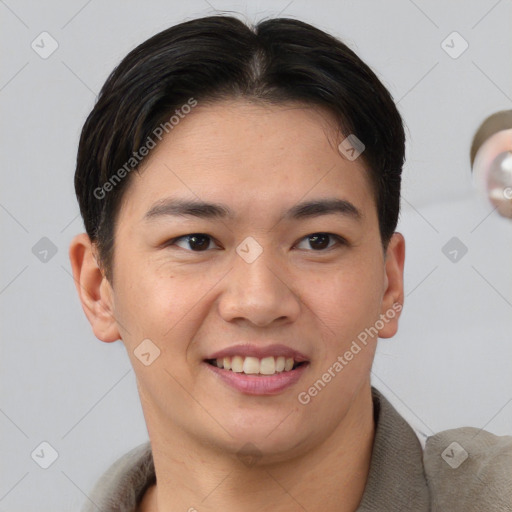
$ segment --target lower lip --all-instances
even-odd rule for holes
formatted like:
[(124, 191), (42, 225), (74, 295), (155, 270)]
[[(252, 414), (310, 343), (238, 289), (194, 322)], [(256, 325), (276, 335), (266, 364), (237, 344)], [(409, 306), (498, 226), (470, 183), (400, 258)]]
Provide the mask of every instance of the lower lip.
[(299, 380), (310, 363), (305, 363), (293, 370), (281, 372), (266, 376), (249, 375), (219, 368), (208, 363), (204, 362), (207, 367), (226, 383), (233, 388), (243, 393), (251, 395), (275, 395), (289, 388)]

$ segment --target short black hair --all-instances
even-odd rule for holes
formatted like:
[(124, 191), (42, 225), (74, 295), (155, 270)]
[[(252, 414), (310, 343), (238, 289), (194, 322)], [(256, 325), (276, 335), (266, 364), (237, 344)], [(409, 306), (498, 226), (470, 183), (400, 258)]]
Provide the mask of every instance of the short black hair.
[(75, 176), (75, 189), (87, 234), (98, 249), (99, 263), (111, 283), (113, 276), (114, 231), (123, 193), (131, 170), (136, 168), (148, 152), (141, 150), (164, 128), (167, 133), (173, 126), (171, 117), (191, 109), (194, 103), (239, 98), (271, 104), (283, 104), (291, 102), (320, 107), (332, 114), (341, 133), (355, 135), (366, 147), (360, 156), (367, 167), (378, 216), (382, 246), (385, 251), (399, 221), (401, 174), (405, 158), (405, 135), (402, 119), (389, 92), (373, 72), (354, 52), (338, 39), (311, 25), (295, 19), (283, 18), (265, 19), (252, 27), (233, 16), (220, 15), (203, 17), (180, 23), (153, 36), (132, 50), (112, 72), (101, 89), (98, 99), (83, 127), (79, 143)]

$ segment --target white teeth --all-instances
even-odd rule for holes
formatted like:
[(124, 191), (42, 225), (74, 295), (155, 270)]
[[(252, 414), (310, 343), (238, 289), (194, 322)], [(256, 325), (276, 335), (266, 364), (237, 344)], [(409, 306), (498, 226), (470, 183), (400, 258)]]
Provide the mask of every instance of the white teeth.
[(238, 356), (234, 356), (231, 361), (231, 371), (239, 373), (243, 371), (243, 366), (244, 360), (242, 357)]
[(219, 368), (232, 371), (238, 373), (244, 373), (250, 375), (273, 375), (285, 371), (292, 371), (295, 362), (293, 358), (281, 356), (275, 357), (271, 356), (260, 359), (252, 356), (243, 357), (241, 356), (233, 356), (214, 359), (212, 363)]
[(275, 368), (276, 366), (274, 357), (273, 358), (272, 356), (261, 359), (260, 364), (259, 373), (263, 374), (264, 375), (270, 375), (275, 374)]
[(243, 364), (243, 372), (247, 374), (258, 374), (260, 371), (260, 362), (258, 358), (252, 357), (246, 357)]

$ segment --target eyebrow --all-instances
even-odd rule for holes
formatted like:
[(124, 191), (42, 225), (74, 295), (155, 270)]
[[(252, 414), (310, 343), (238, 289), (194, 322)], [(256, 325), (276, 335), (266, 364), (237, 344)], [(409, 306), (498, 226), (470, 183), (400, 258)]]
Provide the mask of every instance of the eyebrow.
[[(196, 200), (188, 200), (169, 198), (157, 201), (144, 215), (144, 220), (148, 221), (158, 218), (169, 216), (188, 216), (206, 219), (219, 219), (234, 218), (234, 212), (226, 205), (218, 203), (212, 203)], [(363, 218), (362, 212), (352, 203), (347, 200), (336, 198), (328, 198), (303, 202), (294, 206), (283, 215), (282, 219), (287, 220), (299, 220), (309, 218), (313, 218), (325, 215), (336, 214), (356, 221), (361, 222)]]

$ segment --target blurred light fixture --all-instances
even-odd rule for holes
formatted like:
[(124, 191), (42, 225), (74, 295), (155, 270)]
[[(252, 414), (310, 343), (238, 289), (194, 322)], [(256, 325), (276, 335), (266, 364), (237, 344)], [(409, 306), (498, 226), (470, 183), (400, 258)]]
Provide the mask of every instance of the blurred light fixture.
[(479, 127), (473, 139), (470, 153), (471, 167), (473, 175), (473, 183), (479, 194), (484, 200), (492, 204), (502, 216), (512, 219), (512, 110), (496, 112), (486, 119)]

